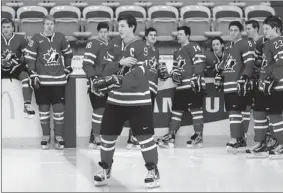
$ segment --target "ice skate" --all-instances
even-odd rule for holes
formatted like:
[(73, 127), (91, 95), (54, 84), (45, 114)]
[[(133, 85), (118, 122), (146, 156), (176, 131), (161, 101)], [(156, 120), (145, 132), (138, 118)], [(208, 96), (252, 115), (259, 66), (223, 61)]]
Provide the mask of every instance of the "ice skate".
[(244, 137), (241, 137), (236, 139), (232, 138), (231, 141), (226, 144), (226, 148), (228, 152), (236, 154), (236, 153), (245, 152), (246, 148), (247, 145), (245, 140)]
[(166, 148), (174, 148), (175, 139), (175, 135), (173, 134), (167, 134), (165, 135), (161, 138), (157, 140), (157, 144), (161, 147)]
[(190, 148), (202, 148), (203, 146), (203, 137), (200, 133), (196, 133), (189, 138), (191, 139), (187, 141), (187, 147)]
[(283, 159), (283, 145), (281, 144), (279, 145), (275, 148), (274, 149), (269, 151), (269, 158), (272, 159)]
[(43, 136), (41, 141), (41, 145), (43, 150), (46, 150), (50, 148), (50, 139), (51, 141), (50, 135), (45, 135), (47, 136)]
[(24, 110), (25, 118), (31, 119), (35, 116), (35, 112), (30, 102), (26, 102), (24, 105)]
[(144, 181), (145, 183), (147, 188), (156, 188), (160, 186), (159, 180), (160, 180), (159, 172), (157, 166), (154, 164), (146, 164), (146, 167), (148, 171), (148, 173)]
[(63, 139), (62, 136), (55, 136), (54, 140), (55, 146), (55, 148), (60, 150), (64, 149), (64, 146), (65, 144)]
[(89, 142), (89, 148), (92, 149), (100, 149), (101, 144), (101, 140), (100, 135), (97, 135), (93, 134), (93, 130), (91, 130)]
[(268, 156), (265, 150), (266, 150), (266, 141), (260, 141), (262, 142), (258, 142), (251, 148), (246, 150), (246, 154), (247, 158), (264, 158), (268, 157)]
[(108, 179), (109, 179), (111, 174), (111, 170), (105, 162), (99, 162), (99, 167), (100, 165), (101, 169), (94, 177), (95, 186), (103, 186), (108, 184)]
[(133, 149), (140, 149), (140, 146), (138, 140), (135, 138), (137, 137), (135, 137), (131, 134), (130, 133), (127, 143), (127, 148), (128, 150)]

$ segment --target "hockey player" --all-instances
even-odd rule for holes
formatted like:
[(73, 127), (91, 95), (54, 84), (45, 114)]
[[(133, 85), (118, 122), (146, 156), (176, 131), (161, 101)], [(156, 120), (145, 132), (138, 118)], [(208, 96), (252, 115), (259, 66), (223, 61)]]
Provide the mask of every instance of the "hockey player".
[(244, 131), (242, 125), (242, 116), (241, 112), (246, 109), (247, 101), (247, 93), (249, 90), (249, 84), (251, 76), (255, 69), (255, 64), (254, 66), (255, 58), (255, 46), (253, 41), (248, 40), (241, 38), (241, 32), (243, 31), (243, 27), (241, 23), (237, 21), (234, 21), (229, 24), (229, 28), (231, 39), (232, 40), (229, 46), (226, 46), (224, 52), (225, 52), (224, 67), (223, 75), (224, 81), (224, 97), (226, 110), (228, 111), (230, 122), (230, 133), (232, 138), (230, 142), (226, 144), (227, 150), (235, 152), (240, 151), (246, 147), (246, 140), (244, 135)]
[[(148, 56), (147, 65), (149, 69), (150, 72), (148, 73), (149, 77), (149, 87), (151, 95), (152, 106), (152, 110), (154, 109), (155, 99), (157, 94), (158, 84), (158, 78), (159, 78), (163, 81), (170, 77), (166, 66), (165, 63), (159, 63), (159, 50), (155, 47), (157, 32), (155, 28), (150, 27), (145, 30), (145, 41), (148, 48)], [(130, 129), (129, 134), (129, 136), (127, 148), (130, 149), (135, 146), (139, 146), (138, 142), (134, 136), (133, 137), (132, 132)]]
[[(282, 29), (282, 24), (280, 19), (276, 16), (270, 16), (265, 19), (263, 27), (265, 36), (269, 39), (268, 43), (264, 46), (264, 53), (267, 54), (263, 57), (264, 61), (261, 68), (261, 74), (259, 86), (259, 90), (264, 94), (258, 94), (257, 100), (259, 100), (257, 108), (258, 111), (264, 111), (266, 108), (273, 128), (273, 132), (271, 132), (276, 141), (274, 145), (268, 147), (269, 152), (269, 156), (272, 158), (278, 156), (282, 158), (283, 152), (283, 120), (282, 116), (283, 104), (283, 74), (282, 70), (283, 58), (283, 37), (279, 35)], [(266, 121), (261, 123), (266, 123)]]
[(1, 45), (1, 79), (6, 78), (13, 79), (11, 78), (19, 79), (22, 83), (22, 90), (24, 101), (24, 113), (26, 118), (34, 118), (35, 112), (31, 106), (32, 90), (29, 84), (29, 79), (25, 62), (24, 58), (24, 54), (25, 48), (28, 42), (27, 37), (13, 33), (15, 25), (13, 20), (4, 18), (1, 23), (2, 28)]
[(88, 91), (93, 110), (92, 117), (92, 126), (89, 143), (89, 148), (95, 149), (100, 147), (101, 143), (100, 136), (100, 130), (102, 117), (107, 99), (107, 95), (104, 95), (91, 87), (93, 81), (94, 81), (101, 75), (103, 70), (103, 66), (102, 61), (106, 51), (106, 47), (108, 46), (108, 41), (109, 27), (108, 23), (104, 22), (100, 22), (97, 26), (98, 35), (97, 39), (90, 40), (87, 44), (85, 50), (83, 64), (83, 69), (86, 74), (88, 81), (89, 90)]
[(177, 86), (173, 99), (172, 104), (172, 113), (171, 120), (169, 128), (169, 133), (165, 135), (160, 139), (158, 140), (158, 144), (163, 147), (168, 148), (174, 148), (175, 136), (176, 133), (180, 127), (182, 119), (183, 113), (189, 110), (192, 115), (193, 119), (194, 133), (187, 142), (187, 147), (202, 147), (203, 143), (203, 102), (204, 98), (205, 84), (203, 74), (205, 63), (205, 56), (202, 50), (198, 44), (189, 41), (190, 36), (191, 32), (190, 28), (186, 26), (178, 27), (177, 29), (178, 36), (177, 34), (178, 43), (182, 46), (175, 50), (173, 56), (173, 68), (171, 72), (171, 76), (173, 81)]
[[(154, 132), (151, 99), (148, 80), (147, 76), (148, 70), (145, 65), (148, 55), (148, 49), (144, 42), (136, 38), (134, 34), (137, 24), (136, 19), (130, 14), (120, 15), (118, 19), (118, 29), (120, 34), (120, 38), (114, 40), (112, 48), (112, 43), (109, 43), (109, 47), (107, 53), (110, 67), (103, 70), (116, 69), (120, 70), (115, 74), (99, 79), (94, 83), (94, 87), (99, 89), (102, 93), (109, 92), (104, 114), (102, 119), (101, 130), (101, 160), (99, 164), (102, 170), (94, 176), (95, 186), (106, 185), (111, 173), (114, 152), (115, 150), (115, 143), (123, 128), (125, 121), (129, 121), (133, 134), (139, 142), (148, 173), (144, 181), (147, 187), (151, 188), (159, 186), (159, 174), (157, 166), (158, 160), (158, 156), (157, 147), (153, 137)], [(124, 65), (125, 63), (136, 64), (131, 66)], [(111, 73), (109, 71), (104, 74)]]
[[(43, 33), (37, 34), (34, 35), (26, 48), (26, 53), (25, 58), (27, 62), (32, 86), (34, 87), (36, 99), (39, 109), (40, 120), (43, 132), (41, 143), (43, 149), (48, 149), (50, 142), (50, 104), (53, 108), (53, 113), (55, 137), (54, 138), (56, 148), (60, 149), (64, 148), (63, 130), (64, 124), (64, 113), (65, 91), (65, 87), (69, 76), (72, 71), (71, 62), (73, 54), (69, 44), (64, 35), (60, 33), (54, 32), (55, 21), (54, 16), (48, 15), (43, 18)], [(64, 63), (63, 65), (62, 56), (64, 57)]]

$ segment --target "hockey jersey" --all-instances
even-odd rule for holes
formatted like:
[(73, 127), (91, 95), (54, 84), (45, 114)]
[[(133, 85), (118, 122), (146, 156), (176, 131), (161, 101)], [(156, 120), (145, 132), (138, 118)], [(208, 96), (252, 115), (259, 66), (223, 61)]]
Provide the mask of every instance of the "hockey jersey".
[(83, 62), (83, 69), (86, 74), (87, 78), (90, 78), (94, 76), (101, 76), (102, 72), (104, 67), (102, 61), (103, 63), (103, 58), (105, 54), (106, 49), (108, 45), (108, 43), (101, 39), (92, 39), (94, 40), (90, 40), (86, 45)]
[(223, 59), (224, 70), (222, 74), (224, 78), (224, 92), (226, 93), (230, 93), (237, 92), (237, 81), (242, 75), (246, 75), (250, 78), (255, 69), (255, 43), (252, 41), (244, 39), (241, 38), (235, 42), (231, 42), (224, 47), (224, 61)]
[(17, 58), (21, 59), (22, 64), (25, 64), (23, 56), (24, 54), (25, 48), (28, 42), (27, 38), (26, 37), (22, 35), (16, 34), (13, 33), (11, 38), (7, 40), (2, 33), (1, 40), (1, 55), (5, 56), (9, 54), (13, 54), (16, 55)]
[(154, 93), (155, 95), (157, 94), (158, 86), (158, 74), (154, 72), (158, 72), (159, 58), (159, 50), (157, 48), (150, 46), (147, 45), (148, 50), (148, 54), (147, 65), (149, 69), (154, 69), (156, 70), (149, 71), (148, 76), (149, 83), (149, 87), (150, 91)]
[(203, 75), (203, 73), (205, 65), (205, 56), (203, 51), (198, 44), (191, 42), (186, 45), (182, 47), (175, 50), (173, 54), (173, 68), (180, 68), (182, 71), (182, 84), (177, 86), (176, 89), (179, 90), (187, 89), (191, 88), (191, 79), (193, 75), (194, 74), (198, 74)]
[[(111, 41), (107, 50), (106, 59), (108, 62), (105, 67), (103, 74), (108, 75), (116, 71), (116, 74), (123, 76), (122, 81), (122, 87), (109, 92), (108, 97), (108, 103), (121, 106), (132, 106), (151, 105), (151, 100), (149, 88), (148, 77), (148, 69), (145, 65), (146, 61), (148, 57), (148, 48), (142, 40), (135, 38), (129, 43), (126, 46), (120, 37)], [(132, 57), (138, 60), (137, 64), (132, 67), (120, 66), (118, 61), (123, 58)]]
[[(54, 85), (65, 85), (67, 82), (66, 76), (64, 70), (64, 66), (70, 66), (73, 55), (71, 48), (68, 42), (65, 37), (62, 33), (56, 32), (50, 38), (43, 35), (42, 33), (34, 35), (31, 39), (26, 48), (26, 53), (25, 58), (28, 64), (29, 71), (30, 70), (36, 71), (39, 76), (41, 86)], [(64, 57), (64, 65), (63, 62), (62, 57)]]
[(271, 73), (270, 75), (276, 79), (278, 81), (276, 86), (273, 88), (277, 91), (283, 91), (283, 36), (280, 36), (268, 41), (270, 42), (266, 45), (266, 55), (267, 65), (269, 65), (271, 69), (270, 68)]
[(259, 38), (256, 42), (255, 48), (256, 60), (256, 65), (259, 66), (257, 65), (261, 66), (262, 61), (263, 51), (264, 46), (268, 39), (263, 36), (264, 37)]
[(222, 51), (222, 55), (220, 57), (212, 51), (209, 50), (205, 51), (206, 63), (206, 65), (204, 71), (206, 77), (213, 77), (215, 76), (215, 72), (216, 66), (217, 66), (221, 63), (223, 56), (224, 51), (223, 53)]

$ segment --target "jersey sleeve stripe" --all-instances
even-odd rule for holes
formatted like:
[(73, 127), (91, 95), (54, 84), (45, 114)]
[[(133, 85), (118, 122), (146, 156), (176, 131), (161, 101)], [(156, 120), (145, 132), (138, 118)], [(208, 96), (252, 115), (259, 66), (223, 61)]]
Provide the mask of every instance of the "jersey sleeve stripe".
[(254, 51), (249, 51), (244, 53), (243, 52), (242, 57), (247, 57), (245, 56), (251, 55), (255, 56), (256, 55)]
[(64, 55), (72, 54), (72, 50), (68, 50), (70, 51), (64, 53)]
[(28, 55), (25, 55), (25, 58), (28, 59), (32, 60), (36, 60), (37, 59)]
[(35, 52), (33, 52), (27, 49), (24, 50), (28, 53), (36, 56), (38, 54)]
[(88, 62), (92, 64), (95, 64), (93, 63), (95, 62), (90, 59), (83, 59), (84, 62)]
[(62, 52), (66, 52), (70, 47), (70, 45), (68, 45), (67, 48), (63, 49)]
[(90, 56), (96, 59), (97, 56), (91, 53), (87, 52), (83, 55), (88, 56)]
[(245, 60), (244, 60), (243, 64), (244, 62), (244, 64), (250, 61), (255, 61), (255, 58), (249, 58)]

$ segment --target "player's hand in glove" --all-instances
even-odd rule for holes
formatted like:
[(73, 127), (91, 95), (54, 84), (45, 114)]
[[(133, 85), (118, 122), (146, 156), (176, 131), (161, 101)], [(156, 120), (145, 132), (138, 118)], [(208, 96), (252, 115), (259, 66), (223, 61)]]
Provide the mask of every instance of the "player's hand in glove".
[(275, 86), (276, 86), (277, 82), (273, 77), (270, 76), (266, 77), (263, 81), (262, 80), (260, 84), (261, 84), (260, 86), (265, 95), (271, 95), (271, 93), (272, 93)]
[(158, 77), (163, 81), (167, 80), (170, 76), (170, 75), (167, 68), (165, 63), (163, 62), (161, 63), (159, 63), (158, 68)]
[(223, 75), (222, 77), (219, 73), (217, 74), (216, 74), (214, 82), (214, 89), (218, 92), (219, 92), (223, 91), (224, 87), (224, 80)]
[(194, 74), (192, 78), (191, 77), (191, 82), (192, 90), (196, 93), (201, 92), (205, 90), (205, 81), (203, 77), (197, 74)]
[(112, 76), (107, 76), (102, 78), (98, 78), (94, 83), (94, 87), (100, 91), (101, 93), (105, 94), (112, 90), (116, 88), (120, 88), (122, 84), (122, 77), (118, 75), (110, 75)]
[(181, 85), (182, 83), (182, 70), (178, 68), (173, 68), (173, 70), (171, 72), (171, 77), (174, 83), (178, 85)]
[(40, 85), (39, 75), (35, 72), (34, 71), (30, 71), (29, 74), (29, 83), (30, 87), (31, 87), (35, 89), (39, 89)]
[(68, 66), (64, 68), (65, 73), (66, 75), (66, 79), (68, 79), (70, 75), (73, 71), (72, 67), (70, 66)]
[(246, 96), (247, 92), (250, 91), (250, 81), (247, 75), (242, 75), (238, 81), (237, 82), (237, 88), (239, 96)]
[(89, 88), (89, 91), (94, 94), (100, 97), (105, 95), (99, 91), (98, 88), (95, 87), (95, 83), (98, 79), (98, 77), (96, 76), (94, 76), (89, 79), (89, 84), (88, 82), (89, 86), (88, 84)]

